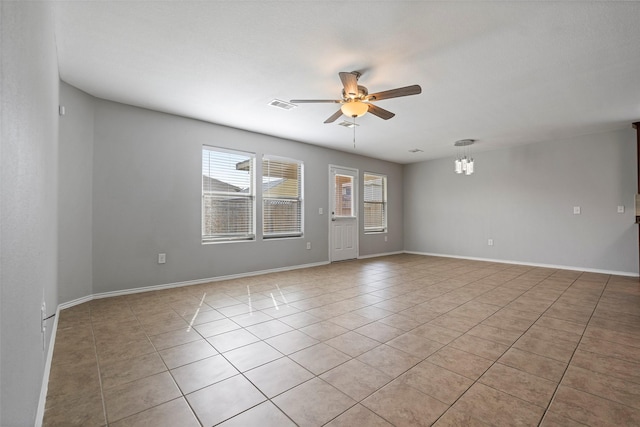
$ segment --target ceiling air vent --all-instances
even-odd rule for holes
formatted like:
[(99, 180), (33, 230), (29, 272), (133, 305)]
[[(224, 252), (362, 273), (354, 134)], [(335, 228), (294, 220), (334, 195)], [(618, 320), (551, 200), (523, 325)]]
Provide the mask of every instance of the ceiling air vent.
[(424, 152), (423, 150), (416, 148), (409, 150), (410, 153), (417, 153)]
[(290, 110), (296, 107), (296, 105), (288, 102), (276, 99), (275, 99), (268, 103), (268, 105), (286, 110)]
[(360, 125), (352, 122), (345, 121), (341, 121), (343, 122), (338, 123), (338, 125), (348, 128), (352, 128), (356, 126), (358, 126)]

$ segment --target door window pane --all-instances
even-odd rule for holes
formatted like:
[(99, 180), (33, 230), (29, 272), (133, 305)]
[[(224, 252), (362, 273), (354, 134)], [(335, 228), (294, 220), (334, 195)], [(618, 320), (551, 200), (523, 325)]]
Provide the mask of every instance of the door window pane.
[(334, 216), (345, 216), (354, 217), (353, 198), (352, 194), (353, 190), (353, 178), (354, 177), (336, 174), (335, 177), (335, 210)]

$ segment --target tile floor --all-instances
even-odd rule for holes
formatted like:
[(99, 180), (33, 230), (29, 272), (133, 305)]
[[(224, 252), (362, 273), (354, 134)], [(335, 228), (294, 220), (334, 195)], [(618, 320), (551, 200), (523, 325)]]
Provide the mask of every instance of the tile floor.
[(44, 418), (44, 426), (295, 426), (450, 426), (517, 426), (640, 425), (640, 287), (638, 279), (598, 274), (404, 254), (186, 287), (96, 300), (60, 312)]

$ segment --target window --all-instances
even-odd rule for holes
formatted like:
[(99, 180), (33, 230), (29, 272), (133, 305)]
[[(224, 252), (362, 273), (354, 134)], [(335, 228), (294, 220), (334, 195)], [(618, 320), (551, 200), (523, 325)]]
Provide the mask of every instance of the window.
[(254, 154), (211, 147), (203, 146), (202, 158), (202, 243), (209, 242), (237, 240), (253, 240), (255, 236), (254, 207), (255, 203), (254, 182)]
[(387, 193), (386, 189), (387, 183), (387, 179), (385, 175), (381, 175), (369, 173), (364, 173), (364, 228), (365, 232), (387, 232)]
[(262, 164), (262, 187), (263, 209), (263, 235), (265, 239), (269, 238), (302, 236), (302, 212), (303, 164), (298, 161), (268, 156), (264, 156)]

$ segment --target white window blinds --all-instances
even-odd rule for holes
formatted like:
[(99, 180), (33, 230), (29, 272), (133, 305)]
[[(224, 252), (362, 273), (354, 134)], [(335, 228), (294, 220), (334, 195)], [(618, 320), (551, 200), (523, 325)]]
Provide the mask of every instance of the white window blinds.
[(302, 236), (302, 224), (303, 220), (302, 213), (303, 163), (298, 161), (268, 156), (264, 156), (262, 163), (262, 187), (263, 209), (263, 238), (272, 238), (298, 236)]
[(202, 157), (202, 242), (210, 242), (230, 240), (251, 240), (255, 238), (254, 221), (255, 202), (254, 181), (254, 154), (204, 146), (203, 145)]
[(364, 226), (365, 232), (383, 232), (387, 230), (387, 207), (386, 176), (377, 174), (365, 173), (364, 176)]

